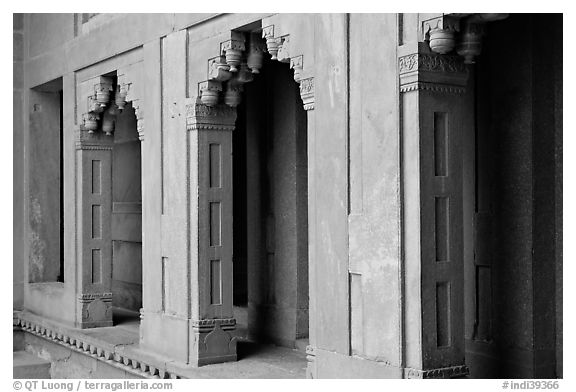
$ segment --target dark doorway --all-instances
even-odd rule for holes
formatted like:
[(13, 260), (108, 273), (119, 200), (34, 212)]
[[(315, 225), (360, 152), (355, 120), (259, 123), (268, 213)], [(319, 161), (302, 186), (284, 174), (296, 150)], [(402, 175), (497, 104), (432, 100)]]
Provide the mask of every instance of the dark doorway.
[(257, 342), (269, 342), (288, 347), (305, 347), (308, 334), (308, 265), (306, 113), (300, 98), (298, 86), (293, 79), (293, 73), (287, 64), (266, 60), (260, 74), (255, 75), (254, 81), (246, 85), (242, 103), (238, 108), (237, 125), (234, 136), (234, 306), (239, 329), (245, 328), (245, 338)]

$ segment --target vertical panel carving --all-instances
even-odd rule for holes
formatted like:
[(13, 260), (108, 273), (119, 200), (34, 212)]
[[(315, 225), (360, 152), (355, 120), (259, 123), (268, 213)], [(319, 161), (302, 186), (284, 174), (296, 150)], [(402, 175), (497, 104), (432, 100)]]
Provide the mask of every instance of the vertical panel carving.
[(92, 264), (91, 262), (92, 268), (92, 283), (97, 284), (101, 283), (102, 281), (102, 263), (101, 250), (99, 249), (92, 249)]
[(221, 246), (221, 202), (210, 202), (210, 246)]
[(92, 163), (92, 193), (95, 194), (100, 194), (101, 192), (101, 161), (97, 160), (93, 160)]
[(210, 188), (221, 188), (221, 148), (220, 144), (213, 144), (215, 143), (209, 145), (209, 159), (210, 159), (209, 176)]
[(98, 239), (102, 238), (102, 209), (100, 205), (93, 205), (92, 208), (92, 238), (94, 239)]
[(451, 338), (450, 317), (451, 313), (450, 306), (450, 282), (438, 282), (436, 286), (436, 317), (437, 339), (437, 347), (446, 347), (451, 345)]
[(448, 174), (448, 126), (448, 120), (447, 113), (441, 112), (434, 112), (434, 152), (435, 172), (435, 176), (447, 176)]
[(221, 265), (220, 260), (210, 260), (210, 280), (211, 284), (210, 291), (210, 303), (214, 305), (220, 305), (222, 296), (221, 295)]
[(436, 261), (438, 262), (449, 261), (449, 216), (450, 212), (449, 205), (449, 197), (435, 197), (435, 235)]

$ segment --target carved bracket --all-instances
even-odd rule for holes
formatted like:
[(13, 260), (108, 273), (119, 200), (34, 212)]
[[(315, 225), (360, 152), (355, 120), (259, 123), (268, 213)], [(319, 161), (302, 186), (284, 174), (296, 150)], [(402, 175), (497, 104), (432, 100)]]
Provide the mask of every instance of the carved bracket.
[(308, 111), (314, 109), (314, 88), (315, 90), (314, 82), (314, 78), (312, 77), (301, 80), (300, 85), (300, 93), (302, 101), (303, 101), (304, 109)]
[(494, 13), (490, 14), (445, 14), (438, 17), (423, 21), (421, 26), (420, 35), (421, 41), (427, 41), (432, 52), (443, 54), (451, 53), (455, 48), (458, 54), (465, 58), (465, 64), (473, 64), (476, 58), (481, 52), (481, 44), (483, 33), (483, 24), (489, 22), (507, 18), (509, 14), (501, 14)]
[[(290, 64), (290, 68), (294, 70), (294, 80), (300, 84), (304, 70), (304, 60), (302, 55), (290, 57), (290, 35), (284, 35), (280, 37), (275, 37), (273, 24), (262, 29), (261, 37), (256, 33), (248, 33), (248, 53), (246, 53), (246, 39), (243, 33), (232, 31), (230, 39), (220, 43), (219, 55), (209, 59), (207, 66), (207, 80), (199, 83), (198, 88), (198, 95), (204, 105), (211, 107), (218, 105), (222, 101), (227, 105), (234, 108), (241, 104), (243, 84), (253, 81), (254, 75), (259, 74), (263, 63), (264, 53), (267, 52), (271, 55), (271, 59)], [(313, 78), (308, 78), (305, 85), (301, 87), (301, 95), (304, 102), (304, 108), (311, 111), (314, 107), (314, 99)]]
[(140, 141), (144, 141), (144, 117), (142, 99), (143, 94), (142, 90), (143, 86), (142, 64), (140, 61), (139, 63), (135, 63), (117, 71), (118, 77), (115, 100), (119, 110), (123, 110), (126, 103), (131, 102), (132, 106), (135, 111), (137, 122), (137, 129)]
[(101, 118), (101, 114), (104, 112), (110, 101), (110, 96), (113, 89), (113, 80), (109, 77), (99, 76), (82, 83), (80, 87), (80, 99), (86, 101), (86, 107), (81, 113), (82, 122), (80, 126), (81, 131), (86, 131), (91, 134), (98, 130)]

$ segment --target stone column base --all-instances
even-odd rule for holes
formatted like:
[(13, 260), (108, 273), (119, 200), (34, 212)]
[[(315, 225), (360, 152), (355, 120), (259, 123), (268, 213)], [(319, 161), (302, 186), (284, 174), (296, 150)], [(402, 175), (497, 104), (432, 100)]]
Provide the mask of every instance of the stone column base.
[(77, 305), (81, 319), (76, 322), (78, 328), (83, 328), (108, 327), (113, 325), (112, 312), (111, 306), (112, 302), (112, 293), (84, 293), (79, 296)]
[(469, 370), (468, 366), (464, 365), (455, 366), (442, 368), (424, 370), (409, 368), (404, 368), (403, 375), (405, 379), (430, 379), (434, 378), (439, 379), (456, 378), (460, 378), (469, 375)]
[(196, 320), (191, 322), (190, 341), (190, 364), (194, 366), (200, 366), (237, 360), (237, 338), (232, 336), (228, 331), (235, 330), (236, 321), (233, 317), (229, 319), (216, 319)]

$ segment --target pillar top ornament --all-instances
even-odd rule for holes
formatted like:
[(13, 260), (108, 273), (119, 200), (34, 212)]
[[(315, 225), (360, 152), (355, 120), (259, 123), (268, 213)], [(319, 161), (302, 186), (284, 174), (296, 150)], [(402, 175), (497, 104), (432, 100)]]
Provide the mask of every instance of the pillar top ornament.
[(401, 56), (398, 61), (398, 70), (400, 81), (400, 92), (407, 92), (421, 90), (426, 90), (441, 93), (464, 93), (468, 75), (468, 71), (465, 64), (460, 56), (442, 55), (431, 53), (413, 53), (407, 55)]
[(186, 106), (186, 126), (188, 131), (197, 130), (228, 131), (234, 130), (236, 118), (236, 109), (227, 105), (221, 104), (213, 106), (208, 106), (203, 103), (200, 97), (198, 97), (190, 100), (190, 101)]

